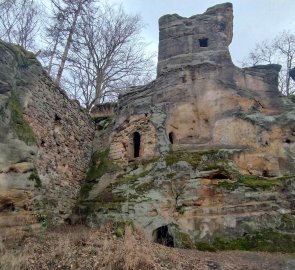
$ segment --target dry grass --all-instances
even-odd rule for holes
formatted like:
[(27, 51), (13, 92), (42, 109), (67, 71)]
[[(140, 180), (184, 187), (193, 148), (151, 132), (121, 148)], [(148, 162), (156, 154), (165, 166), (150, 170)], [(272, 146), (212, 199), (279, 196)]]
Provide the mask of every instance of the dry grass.
[(122, 246), (116, 246), (112, 245), (112, 242), (104, 241), (103, 246), (103, 252), (105, 255), (103, 259), (103, 264), (106, 270), (117, 269), (129, 270), (142, 269), (156, 269), (156, 266), (154, 257), (154, 253), (150, 243), (141, 232), (137, 229), (133, 230), (131, 226), (125, 226), (125, 234), (123, 240)]
[(273, 254), (237, 252), (229, 252), (215, 253), (201, 252), (194, 250), (183, 250), (171, 248), (149, 242), (144, 233), (139, 228), (125, 227), (125, 235), (122, 237), (116, 237), (115, 233), (116, 229), (113, 225), (105, 225), (98, 230), (89, 228), (82, 226), (64, 226), (57, 227), (50, 231), (40, 231), (33, 233), (28, 233), (11, 241), (11, 237), (4, 239), (4, 243), (0, 240), (0, 270), (74, 270), (78, 269), (89, 270), (94, 270), (98, 269), (105, 270), (170, 270), (177, 269), (181, 270), (200, 269), (225, 269), (223, 270), (260, 269), (277, 270), (281, 268), (285, 260), (291, 258), (278, 254)]
[(21, 270), (23, 266), (24, 258), (20, 251), (13, 251), (6, 249), (6, 248), (3, 242), (2, 237), (0, 237), (0, 269), (3, 270)]

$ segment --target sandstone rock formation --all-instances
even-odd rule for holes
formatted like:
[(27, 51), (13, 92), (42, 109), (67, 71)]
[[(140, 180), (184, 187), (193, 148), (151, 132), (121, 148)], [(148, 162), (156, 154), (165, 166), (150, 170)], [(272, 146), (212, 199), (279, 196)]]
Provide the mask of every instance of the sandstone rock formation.
[(0, 226), (1, 234), (5, 233), (6, 229), (13, 229), (34, 223), (44, 221), (48, 218), (59, 219), (67, 217), (74, 203), (87, 169), (91, 155), (94, 127), (88, 115), (76, 102), (69, 99), (50, 79), (32, 53), (27, 52), (18, 46), (0, 42)]
[(206, 247), (217, 241), (218, 245), (236, 248), (241, 238), (258, 236), (259, 244), (262, 236), (279, 242), (281, 233), (294, 244), (295, 212), (295, 118), (294, 102), (277, 92), (279, 65), (258, 66), (241, 69), (233, 65), (228, 47), (232, 40), (233, 26), (233, 11), (230, 2), (210, 8), (203, 14), (185, 18), (175, 14), (163, 16), (159, 21), (159, 55), (157, 79), (147, 85), (131, 88), (120, 95), (118, 104), (105, 104), (97, 106), (91, 112), (94, 122), (77, 102), (71, 100), (51, 81), (33, 55), (17, 46), (0, 42), (0, 228), (2, 234), (9, 228), (15, 229), (36, 223), (40, 224), (50, 220), (68, 220), (73, 223), (84, 222), (91, 226), (98, 226), (107, 221), (139, 224), (146, 232), (150, 239), (169, 246), (188, 247)]
[[(208, 9), (204, 14), (185, 18), (175, 14), (163, 16), (159, 21), (159, 58), (157, 79), (148, 85), (131, 88), (120, 95), (116, 117), (112, 119), (108, 118), (100, 118), (103, 122), (97, 136), (104, 139), (104, 144), (97, 145), (91, 168), (88, 173), (86, 184), (81, 188), (80, 199), (72, 217), (73, 222), (78, 218), (84, 219), (90, 226), (96, 226), (108, 220), (126, 221), (132, 220), (143, 227), (151, 239), (179, 246), (194, 246), (194, 242), (211, 241), (218, 236), (238, 237), (268, 229), (288, 231), (294, 229), (294, 221), (295, 125), (294, 103), (279, 94), (277, 85), (279, 65), (258, 66), (241, 69), (233, 65), (228, 48), (232, 40), (233, 26), (232, 4), (226, 3)], [(109, 145), (105, 142), (110, 131)]]

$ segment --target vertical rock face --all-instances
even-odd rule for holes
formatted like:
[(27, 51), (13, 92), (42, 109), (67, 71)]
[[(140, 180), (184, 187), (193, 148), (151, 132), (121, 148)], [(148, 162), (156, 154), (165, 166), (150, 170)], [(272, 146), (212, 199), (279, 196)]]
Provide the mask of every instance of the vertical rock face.
[(109, 139), (110, 145), (107, 159), (103, 155), (99, 162), (94, 162), (92, 177), (85, 187), (78, 213), (83, 213), (86, 222), (91, 225), (96, 225), (108, 220), (126, 220), (131, 219), (138, 223), (158, 242), (162, 231), (173, 236), (174, 245), (181, 246), (198, 241), (207, 241), (218, 236), (240, 236), (271, 228), (287, 231), (294, 226), (294, 202), (295, 118), (294, 103), (279, 94), (277, 84), (280, 65), (259, 66), (241, 69), (232, 64), (228, 48), (232, 38), (233, 17), (231, 4), (227, 3), (210, 8), (203, 14), (185, 18), (175, 15), (166, 15), (159, 20), (160, 30), (158, 76), (156, 80), (145, 86), (131, 88), (119, 96), (117, 115), (113, 122), (112, 134)]
[(42, 220), (52, 217), (58, 219), (66, 217), (69, 213), (74, 203), (81, 184), (84, 178), (90, 159), (94, 127), (87, 113), (83, 111), (77, 103), (71, 100), (62, 93), (45, 73), (33, 54), (25, 51), (18, 46), (0, 42), (0, 49), (0, 221), (0, 228), (3, 233), (7, 227), (35, 223), (36, 217)]

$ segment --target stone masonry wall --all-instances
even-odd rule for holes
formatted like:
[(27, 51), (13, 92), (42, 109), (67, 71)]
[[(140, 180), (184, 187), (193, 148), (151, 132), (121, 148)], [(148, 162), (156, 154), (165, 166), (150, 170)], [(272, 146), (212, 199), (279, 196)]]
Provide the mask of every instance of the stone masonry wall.
[(33, 54), (23, 50), (20, 46), (0, 42), (0, 228), (2, 234), (15, 229), (19, 231), (26, 224), (39, 224), (47, 219), (60, 220), (67, 217), (74, 203), (81, 185), (85, 177), (92, 151), (92, 142), (94, 134), (94, 126), (87, 113), (76, 102), (69, 99), (50, 79)]

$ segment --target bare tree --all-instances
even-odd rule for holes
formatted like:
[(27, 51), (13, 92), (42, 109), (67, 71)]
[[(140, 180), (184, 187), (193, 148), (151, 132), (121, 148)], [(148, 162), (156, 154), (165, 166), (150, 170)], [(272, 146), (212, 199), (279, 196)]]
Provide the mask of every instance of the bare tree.
[(36, 37), (38, 37), (38, 32), (40, 27), (39, 22), (41, 11), (40, 6), (33, 0), (4, 0), (0, 5), (0, 31), (1, 33), (0, 38), (9, 42), (15, 43), (22, 46), (26, 49), (34, 50), (36, 42)]
[(3, 0), (0, 4), (0, 36), (7, 41), (16, 43), (27, 49), (33, 49), (36, 42), (36, 37), (39, 37), (38, 47), (43, 47), (40, 56), (49, 73), (58, 85), (64, 86), (70, 95), (85, 105), (89, 111), (94, 104), (116, 99), (120, 91), (132, 85), (143, 84), (151, 80), (155, 71), (154, 56), (146, 53), (146, 45), (141, 38), (140, 33), (143, 27), (139, 15), (129, 15), (125, 13), (121, 6), (111, 6), (106, 3), (102, 3), (97, 0), (50, 0), (51, 5), (50, 14), (47, 18), (46, 24), (42, 25), (43, 35), (42, 40), (38, 34), (40, 9), (39, 11), (36, 0)]
[(60, 16), (57, 16), (52, 24), (45, 28), (45, 34), (44, 41), (47, 46), (45, 47), (41, 53), (41, 57), (44, 63), (49, 75), (53, 76), (53, 69), (54, 65), (58, 65), (57, 60), (61, 58), (59, 57), (60, 53), (60, 47), (63, 45), (64, 41), (64, 17), (61, 13)]
[(72, 59), (73, 65), (81, 72), (87, 73), (87, 76), (80, 76), (83, 82), (82, 84), (87, 87), (88, 91), (83, 94), (86, 107), (90, 108), (95, 104), (116, 98), (120, 90), (124, 89), (132, 84), (138, 84), (148, 82), (152, 77), (152, 72), (156, 69), (152, 60), (153, 55), (148, 56), (146, 53), (146, 45), (142, 40), (140, 36), (140, 32), (142, 28), (141, 20), (138, 15), (129, 15), (125, 13), (121, 6), (111, 6), (104, 3), (99, 6), (93, 7), (84, 14), (78, 28), (78, 36), (73, 43), (74, 47), (74, 53)]
[(279, 78), (279, 89), (283, 94), (288, 95), (295, 93), (295, 84), (290, 78), (289, 72), (291, 68), (295, 66), (295, 35), (289, 32), (285, 31), (278, 35), (274, 40), (266, 40), (262, 42), (257, 44), (254, 50), (250, 51), (248, 58), (241, 64), (244, 66), (250, 65), (269, 64), (277, 63), (282, 65), (282, 67)]
[(281, 88), (285, 90), (285, 94), (288, 95), (294, 93), (295, 89), (293, 81), (291, 80), (289, 72), (295, 64), (295, 35), (290, 33), (291, 32), (283, 32), (282, 34), (275, 39), (274, 45), (276, 49), (281, 57), (282, 61), (282, 71), (284, 75), (283, 80), (279, 83), (281, 83)]
[(52, 76), (52, 68), (54, 64), (54, 60), (59, 62), (57, 72), (55, 78), (55, 82), (59, 85), (63, 74), (68, 57), (73, 41), (73, 37), (75, 33), (78, 21), (84, 8), (90, 3), (95, 2), (95, 0), (51, 0), (53, 13), (51, 25), (46, 29), (47, 34), (47, 42), (49, 46), (43, 53), (43, 58), (49, 58), (47, 66), (48, 71)]

